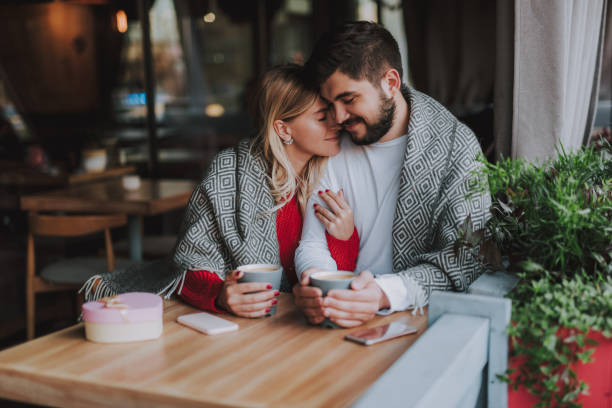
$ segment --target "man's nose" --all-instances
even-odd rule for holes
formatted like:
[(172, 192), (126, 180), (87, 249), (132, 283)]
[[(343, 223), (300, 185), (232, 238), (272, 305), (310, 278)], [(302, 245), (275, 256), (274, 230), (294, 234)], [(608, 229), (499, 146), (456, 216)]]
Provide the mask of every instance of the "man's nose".
[(347, 120), (350, 116), (350, 115), (341, 103), (336, 103), (334, 104), (333, 105), (333, 112), (336, 123), (341, 124)]

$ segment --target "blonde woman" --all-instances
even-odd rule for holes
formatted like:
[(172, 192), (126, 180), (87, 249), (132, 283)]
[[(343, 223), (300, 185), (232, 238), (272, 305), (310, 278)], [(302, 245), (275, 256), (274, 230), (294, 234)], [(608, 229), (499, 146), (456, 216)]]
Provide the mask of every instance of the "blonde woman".
[[(297, 282), (293, 258), (301, 236), (302, 220), (308, 198), (312, 193), (324, 171), (327, 157), (337, 154), (340, 148), (339, 128), (330, 117), (327, 107), (315, 91), (304, 84), (302, 67), (295, 65), (286, 65), (272, 68), (264, 75), (257, 98), (256, 114), (259, 130), (254, 140), (241, 142), (237, 147), (223, 151), (216, 156), (204, 179), (191, 198), (173, 260), (183, 275), (179, 294), (185, 301), (201, 309), (219, 312), (223, 310), (244, 317), (260, 317), (266, 315), (271, 307), (276, 304), (279, 293), (264, 283), (237, 283), (243, 272), (234, 269), (239, 265), (253, 263), (281, 263), (286, 274), (281, 289), (288, 290)], [(343, 192), (320, 192), (331, 210), (324, 211), (328, 247), (341, 270), (354, 270), (359, 244), (358, 234), (354, 227), (352, 211), (344, 199)]]

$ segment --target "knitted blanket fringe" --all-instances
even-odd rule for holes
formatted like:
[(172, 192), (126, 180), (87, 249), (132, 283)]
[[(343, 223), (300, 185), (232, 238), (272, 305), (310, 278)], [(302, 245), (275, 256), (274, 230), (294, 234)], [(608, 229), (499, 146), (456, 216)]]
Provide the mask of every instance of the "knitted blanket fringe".
[[(98, 274), (88, 279), (79, 290), (78, 293), (83, 293), (86, 302), (92, 301), (96, 301), (103, 298), (117, 295), (119, 293), (108, 285), (102, 278), (102, 275)], [(183, 286), (187, 271), (186, 269), (180, 276), (172, 280), (167, 286), (156, 293), (157, 295), (161, 296), (165, 299), (169, 299), (174, 294), (180, 294)]]

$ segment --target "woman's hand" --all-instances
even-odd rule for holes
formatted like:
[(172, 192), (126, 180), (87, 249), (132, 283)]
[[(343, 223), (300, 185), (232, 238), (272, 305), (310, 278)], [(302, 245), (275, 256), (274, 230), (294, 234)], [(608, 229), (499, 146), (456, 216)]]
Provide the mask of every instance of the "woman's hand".
[(331, 210), (331, 211), (318, 204), (314, 205), (315, 216), (320, 220), (325, 227), (327, 232), (334, 237), (341, 240), (348, 240), (353, 235), (354, 229), (354, 223), (352, 210), (344, 198), (343, 190), (341, 189), (337, 194), (330, 190), (320, 191), (319, 195), (325, 202)]
[(217, 298), (216, 302), (219, 307), (229, 312), (238, 316), (252, 318), (261, 317), (270, 312), (270, 308), (279, 301), (275, 298), (279, 295), (279, 291), (272, 290), (272, 284), (258, 282), (240, 283), (236, 282), (243, 276), (243, 272), (235, 270), (226, 274), (226, 278), (220, 293)]

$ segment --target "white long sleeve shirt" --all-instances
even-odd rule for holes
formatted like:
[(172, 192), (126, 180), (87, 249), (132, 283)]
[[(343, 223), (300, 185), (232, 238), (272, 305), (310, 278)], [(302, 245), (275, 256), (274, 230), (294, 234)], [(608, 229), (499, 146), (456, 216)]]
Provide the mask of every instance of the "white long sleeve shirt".
[[(362, 146), (355, 145), (346, 137), (342, 140), (340, 153), (329, 159), (325, 173), (317, 190), (329, 189), (335, 192), (343, 188), (345, 198), (353, 211), (355, 225), (360, 235), (360, 245), (356, 268), (357, 272), (368, 270), (376, 276), (375, 281), (388, 297), (390, 304), (390, 309), (382, 313), (408, 309), (424, 303), (425, 294), (421, 286), (415, 280), (403, 278), (394, 274), (392, 263), (392, 229), (399, 188), (399, 178), (407, 142), (407, 134), (391, 141)], [(315, 192), (309, 202), (305, 216), (301, 241), (295, 256), (296, 269), (299, 277), (303, 271), (312, 267), (327, 270), (336, 270), (337, 266), (330, 254), (325, 237), (325, 228), (313, 213), (313, 204), (326, 205)]]

